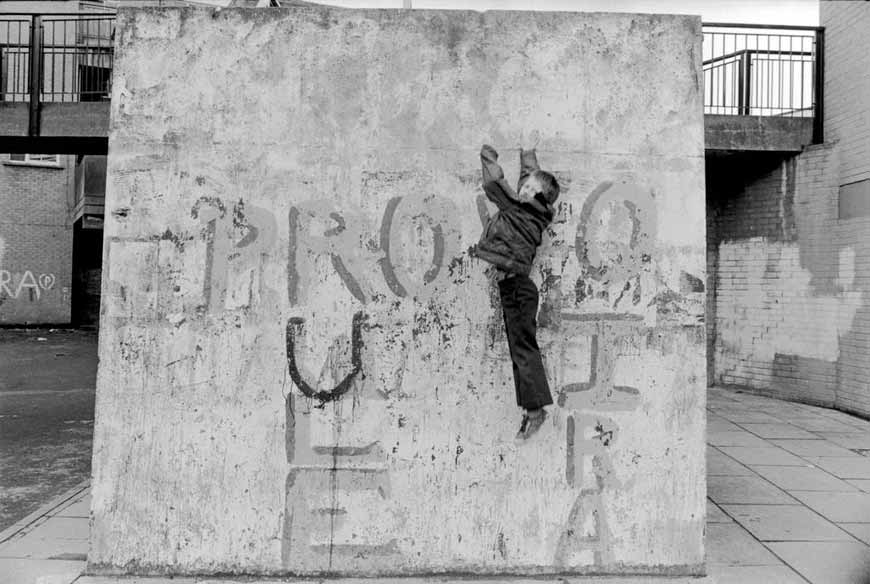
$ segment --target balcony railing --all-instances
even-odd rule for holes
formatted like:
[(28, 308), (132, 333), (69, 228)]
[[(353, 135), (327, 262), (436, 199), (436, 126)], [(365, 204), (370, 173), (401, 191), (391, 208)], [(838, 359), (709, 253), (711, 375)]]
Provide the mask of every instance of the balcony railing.
[(66, 14), (26, 15), (4, 14), (0, 16), (0, 101), (15, 102), (74, 102), (107, 100), (110, 94), (115, 20), (115, 15)]
[(814, 142), (821, 142), (821, 124), (823, 116), (823, 74), (824, 28), (810, 27), (705, 23), (703, 30), (704, 110), (706, 114), (753, 116), (799, 117), (814, 118)]
[[(706, 114), (749, 116), (805, 117), (814, 119), (814, 142), (821, 142), (824, 33), (823, 28), (709, 23), (703, 26), (704, 109)], [(0, 101), (30, 103), (30, 135), (39, 135), (39, 103), (100, 101), (108, 99), (111, 92), (115, 14), (33, 14), (0, 14)]]

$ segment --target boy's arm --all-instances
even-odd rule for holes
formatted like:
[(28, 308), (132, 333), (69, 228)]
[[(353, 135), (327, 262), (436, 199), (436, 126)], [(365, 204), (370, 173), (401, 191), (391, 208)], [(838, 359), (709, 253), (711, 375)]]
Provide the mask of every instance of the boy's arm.
[(530, 134), (526, 135), (524, 131), (521, 135), (520, 156), (521, 167), (518, 184), (521, 185), (531, 173), (540, 169), (536, 157), (536, 149), (540, 139), (540, 134), (537, 130), (533, 130)]
[(540, 169), (537, 161), (535, 148), (530, 149), (521, 149), (520, 156), (521, 168), (519, 181), (522, 182), (532, 173)]
[(516, 194), (504, 178), (504, 174), (501, 166), (497, 163), (498, 155), (495, 149), (490, 146), (485, 144), (481, 149), (480, 155), (481, 159), (484, 190), (488, 199), (498, 206), (500, 210), (507, 207), (516, 199)]

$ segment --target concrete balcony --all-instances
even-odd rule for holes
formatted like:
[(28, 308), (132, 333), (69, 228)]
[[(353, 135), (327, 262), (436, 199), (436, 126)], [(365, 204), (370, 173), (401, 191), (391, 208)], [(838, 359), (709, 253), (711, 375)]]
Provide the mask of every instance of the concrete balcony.
[(705, 146), (708, 151), (727, 151), (800, 152), (806, 146), (813, 143), (815, 119), (806, 117), (785, 118), (775, 117), (705, 114)]

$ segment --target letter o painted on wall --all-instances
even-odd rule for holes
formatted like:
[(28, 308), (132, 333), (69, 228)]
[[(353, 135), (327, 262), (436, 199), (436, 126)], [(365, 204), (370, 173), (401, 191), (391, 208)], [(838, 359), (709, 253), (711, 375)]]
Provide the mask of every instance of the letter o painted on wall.
[[(403, 197), (395, 197), (388, 202), (381, 225), (380, 242), (384, 255), (380, 262), (385, 281), (393, 293), (400, 297), (425, 297), (431, 294), (445, 277), (445, 258), (451, 258), (458, 253), (460, 246), (460, 234), (454, 223), (458, 217), (458, 210), (452, 201), (437, 195), (414, 194)], [(433, 246), (431, 260), (421, 278), (413, 274), (420, 271), (396, 261), (403, 243), (407, 243), (402, 231), (415, 226), (428, 228), (432, 234)]]

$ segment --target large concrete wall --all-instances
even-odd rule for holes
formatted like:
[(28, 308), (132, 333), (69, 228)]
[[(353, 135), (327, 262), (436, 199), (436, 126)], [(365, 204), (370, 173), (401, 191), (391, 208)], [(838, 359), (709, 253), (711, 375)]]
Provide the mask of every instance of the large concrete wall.
[[(109, 155), (90, 561), (92, 571), (368, 574), (566, 572), (688, 574), (703, 572), (705, 497), (704, 170), (700, 70), (700, 20), (692, 17), (561, 13), (390, 11), (302, 8), (270, 11), (122, 10), (119, 15)], [(512, 441), (520, 420), (499, 303), (482, 262), (468, 256), (491, 209), (481, 196), (478, 150), (484, 140), (497, 146), (512, 181), (518, 172), (517, 137), (535, 128), (541, 132), (540, 161), (563, 182), (557, 220), (548, 231), (532, 275), (542, 291), (539, 336), (557, 403), (539, 436), (520, 447)]]

